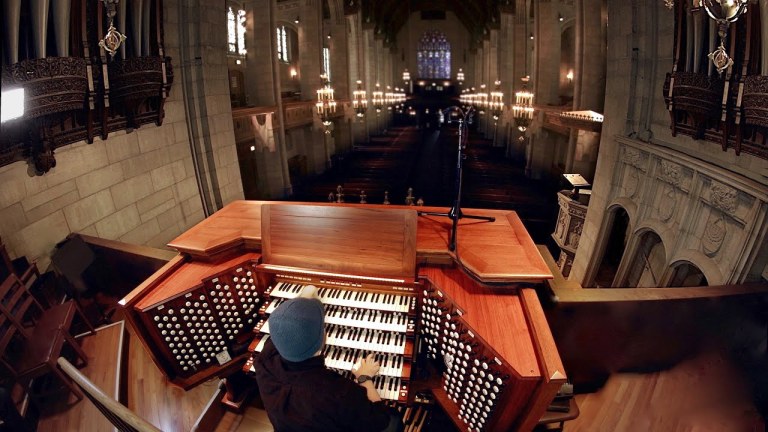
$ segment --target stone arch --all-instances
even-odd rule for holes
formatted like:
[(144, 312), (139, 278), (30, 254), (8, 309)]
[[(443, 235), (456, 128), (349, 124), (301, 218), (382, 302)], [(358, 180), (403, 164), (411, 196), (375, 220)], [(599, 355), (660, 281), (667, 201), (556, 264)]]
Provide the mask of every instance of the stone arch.
[[(612, 286), (623, 256), (626, 252), (626, 237), (631, 229), (632, 214), (621, 204), (615, 203), (608, 207), (598, 236), (598, 244), (590, 266), (590, 275), (583, 286)], [(606, 259), (606, 252), (608, 252), (610, 257), (615, 257), (617, 252), (614, 249), (622, 249), (621, 253), (617, 260)], [(625, 238), (618, 238), (621, 234)], [(623, 234), (617, 231), (624, 231)], [(626, 218), (625, 222), (622, 221)], [(624, 226), (616, 225), (620, 224)]]
[(713, 286), (726, 284), (727, 281), (718, 264), (713, 260), (700, 251), (691, 249), (684, 249), (676, 254), (670, 261), (669, 270), (664, 280), (665, 286), (672, 277), (674, 267), (683, 263), (688, 262), (697, 267), (703, 273), (707, 280), (709, 286)]
[(656, 228), (645, 226), (634, 231), (630, 241), (623, 257), (619, 272), (616, 279), (617, 285), (632, 287), (659, 287), (667, 267), (667, 251), (669, 243), (665, 243), (664, 238)]
[(687, 287), (704, 286), (708, 285), (708, 281), (700, 268), (691, 262), (686, 260), (679, 260), (671, 264), (665, 272), (664, 279), (660, 285), (666, 287)]

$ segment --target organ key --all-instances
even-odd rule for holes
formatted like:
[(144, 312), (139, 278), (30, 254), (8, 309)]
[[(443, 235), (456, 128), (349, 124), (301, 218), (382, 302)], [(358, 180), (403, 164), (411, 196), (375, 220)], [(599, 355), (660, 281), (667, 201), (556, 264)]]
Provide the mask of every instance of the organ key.
[[(412, 297), (403, 295), (339, 289), (321, 287), (318, 291), (318, 295), (323, 303), (329, 305), (346, 306), (365, 309), (374, 309), (383, 311), (398, 312), (409, 312)], [(289, 299), (297, 296), (304, 286), (303, 284), (282, 282), (278, 282), (270, 292), (270, 296)]]

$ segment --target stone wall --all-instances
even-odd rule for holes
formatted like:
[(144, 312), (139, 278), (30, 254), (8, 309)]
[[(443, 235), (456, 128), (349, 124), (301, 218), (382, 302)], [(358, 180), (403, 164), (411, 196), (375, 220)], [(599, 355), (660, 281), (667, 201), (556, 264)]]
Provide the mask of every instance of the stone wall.
[[(672, 66), (673, 14), (660, 2), (648, 8), (645, 2), (635, 0), (626, 2), (608, 1), (608, 14), (612, 22), (609, 27), (605, 118), (591, 201), (570, 278), (590, 287), (603, 254), (611, 208), (625, 197), (623, 206), (630, 215), (630, 237), (623, 260), (631, 259), (633, 246), (644, 230), (653, 229), (663, 240), (669, 256), (681, 258), (690, 250), (702, 252), (702, 234), (717, 213), (710, 204), (711, 178), (736, 193), (738, 208), (750, 210), (735, 218), (726, 216), (732, 239), (720, 250), (705, 259), (691, 258), (707, 276), (710, 283), (737, 283), (760, 276), (766, 260), (765, 234), (768, 224), (765, 219), (765, 192), (768, 188), (768, 162), (747, 154), (736, 155), (731, 148), (726, 153), (716, 144), (682, 136), (672, 137), (669, 128), (669, 118), (662, 96), (664, 76)], [(667, 196), (679, 199), (675, 212), (686, 216), (676, 222), (672, 215), (665, 222), (658, 213), (665, 190), (654, 178), (663, 160), (674, 162), (691, 175), (692, 189), (666, 188)], [(631, 148), (655, 162), (636, 175), (637, 181), (648, 181), (629, 196), (626, 183), (632, 172), (625, 172), (626, 148)], [(619, 269), (627, 268), (627, 262), (622, 262)]]
[[(54, 245), (71, 233), (76, 232), (159, 248), (205, 217), (192, 156), (182, 80), (186, 66), (180, 62), (178, 14), (177, 0), (165, 0), (165, 40), (166, 54), (172, 57), (176, 80), (165, 106), (165, 118), (162, 126), (146, 125), (129, 133), (123, 131), (111, 133), (106, 141), (96, 138), (92, 144), (80, 142), (56, 150), (57, 166), (44, 176), (29, 176), (27, 162), (19, 162), (0, 168), (0, 235), (13, 257), (24, 255), (37, 261), (42, 270), (47, 268)], [(218, 190), (224, 203), (242, 198), (242, 189), (234, 144), (227, 80), (227, 68), (223, 58), (224, 38), (207, 42), (212, 46), (221, 45), (221, 61), (207, 67), (211, 75), (221, 75), (221, 80), (210, 83), (206, 92), (212, 149)], [(225, 25), (224, 8), (220, 6), (220, 14), (207, 14), (211, 27), (205, 34), (221, 38), (222, 31), (213, 31), (216, 22), (223, 29)]]

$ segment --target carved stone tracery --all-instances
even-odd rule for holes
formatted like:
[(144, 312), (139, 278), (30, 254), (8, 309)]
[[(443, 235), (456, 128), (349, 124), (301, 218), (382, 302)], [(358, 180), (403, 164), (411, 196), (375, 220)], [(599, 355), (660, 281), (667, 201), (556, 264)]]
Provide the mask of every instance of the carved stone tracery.
[(735, 189), (725, 185), (720, 184), (716, 182), (712, 182), (710, 186), (710, 192), (711, 202), (714, 207), (721, 210), (729, 215), (734, 215), (737, 208), (737, 199), (738, 193)]

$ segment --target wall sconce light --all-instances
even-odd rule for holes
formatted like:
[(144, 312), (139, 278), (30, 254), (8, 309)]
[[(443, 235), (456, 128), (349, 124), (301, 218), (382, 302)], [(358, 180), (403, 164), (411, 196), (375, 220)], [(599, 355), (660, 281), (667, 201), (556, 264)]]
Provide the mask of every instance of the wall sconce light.
[(566, 77), (569, 82), (573, 82), (574, 77), (574, 73), (572, 69), (570, 70), (569, 70), (566, 76)]
[(558, 18), (559, 22), (563, 22), (564, 21), (564, 17), (560, 14), (558, 14)]
[(300, 19), (298, 15), (297, 15), (294, 20), (295, 25), (296, 24), (299, 24), (300, 23)]
[(289, 72), (292, 79), (296, 79), (296, 78), (298, 74), (295, 68), (291, 67)]
[(327, 35), (327, 39), (331, 39), (331, 34), (330, 31)]
[(529, 37), (531, 39), (529, 40), (534, 40), (534, 35), (531, 33)]
[(241, 63), (242, 63), (240, 59), (236, 59), (236, 63), (237, 65), (241, 65)]

